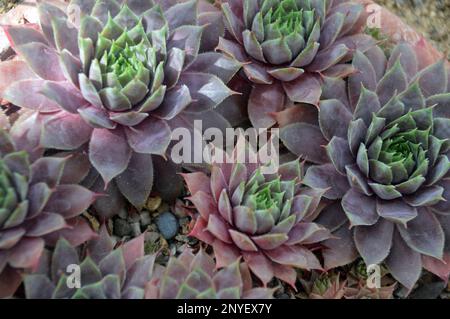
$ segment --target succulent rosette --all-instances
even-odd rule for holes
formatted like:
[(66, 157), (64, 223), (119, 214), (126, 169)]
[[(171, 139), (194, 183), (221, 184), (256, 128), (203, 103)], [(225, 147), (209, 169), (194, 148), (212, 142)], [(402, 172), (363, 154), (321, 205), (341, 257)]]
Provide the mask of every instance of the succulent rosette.
[[(297, 160), (281, 165), (275, 173), (263, 174), (262, 166), (249, 159), (256, 159), (258, 154), (238, 143), (232, 157), (224, 164), (213, 163), (210, 176), (200, 172), (183, 175), (191, 195), (188, 199), (193, 203), (199, 214), (191, 231), (191, 235), (212, 246), (217, 260), (218, 267), (227, 266), (240, 257), (247, 263), (249, 268), (265, 285), (275, 277), (295, 286), (297, 274), (294, 268), (313, 269), (321, 269), (321, 264), (311, 250), (317, 243), (330, 237), (329, 231), (313, 222), (322, 207), (320, 200), (325, 190), (302, 187), (303, 167)], [(246, 149), (250, 152), (247, 158), (242, 154)]]
[[(99, 237), (91, 240), (87, 244), (86, 253), (82, 253), (63, 238), (58, 241), (53, 252), (47, 251), (43, 257), (36, 272), (25, 276), (24, 282), (26, 299), (143, 299), (145, 292), (145, 286), (149, 282), (153, 272), (155, 255), (144, 255), (144, 240), (143, 235), (121, 245), (115, 249), (115, 243), (108, 233), (106, 227), (102, 226)], [(68, 283), (75, 284), (69, 277), (76, 271), (69, 266), (79, 265), (81, 287), (69, 287)]]
[(252, 278), (247, 266), (239, 260), (221, 269), (217, 269), (214, 259), (201, 248), (195, 255), (190, 249), (185, 249), (179, 257), (171, 257), (166, 267), (155, 267), (155, 272), (153, 277), (146, 290), (146, 297), (150, 299), (257, 299), (272, 299), (273, 295), (274, 289), (262, 288), (253, 288)]
[[(17, 134), (16, 126), (12, 126), (11, 133), (0, 129), (0, 297), (7, 297), (13, 294), (22, 281), (21, 275), (23, 271), (27, 271), (36, 267), (43, 252), (45, 244), (51, 244), (53, 236), (66, 236), (73, 244), (78, 245), (92, 237), (93, 232), (86, 228), (87, 224), (77, 217), (95, 200), (96, 195), (78, 184), (73, 177), (74, 171), (80, 168), (73, 159), (58, 157), (42, 157), (41, 154), (29, 152), (22, 145), (31, 149), (36, 147), (32, 140)], [(33, 117), (22, 118), (20, 122), (35, 121)], [(33, 136), (33, 132), (21, 130), (22, 134)]]
[(52, 5), (44, 2), (39, 5), (40, 30), (25, 26), (12, 26), (4, 28), (13, 47), (21, 59), (12, 70), (10, 65), (4, 65), (10, 72), (15, 70), (24, 75), (8, 86), (2, 94), (3, 98), (18, 106), (38, 111), (43, 118), (41, 144), (45, 148), (72, 151), (88, 146), (90, 161), (107, 186), (114, 180), (112, 193), (121, 193), (136, 207), (142, 207), (151, 190), (153, 182), (152, 155), (164, 156), (171, 139), (170, 121), (177, 118), (180, 122), (181, 113), (197, 114), (211, 110), (234, 93), (224, 85), (240, 67), (239, 63), (218, 53), (202, 51), (213, 47), (221, 31), (217, 23), (211, 22), (220, 12), (215, 12), (213, 6), (203, 1), (161, 1), (143, 0), (111, 1), (72, 1), (68, 7), (69, 15)]
[(360, 4), (347, 1), (301, 0), (227, 0), (222, 5), (228, 36), (220, 39), (218, 49), (243, 62), (243, 74), (254, 84), (248, 104), (249, 117), (254, 127), (270, 127), (276, 123), (276, 114), (284, 110), (289, 101), (317, 105), (321, 94), (321, 75), (344, 77), (354, 71), (347, 62), (351, 59), (352, 51), (358, 48), (363, 51), (375, 43), (371, 37), (360, 33), (366, 22), (364, 7)]
[[(433, 271), (432, 262), (448, 269), (441, 261), (448, 257), (449, 211), (450, 188), (449, 177), (450, 99), (447, 64), (442, 60), (419, 71), (416, 56), (408, 44), (400, 44), (393, 49), (388, 59), (380, 48), (376, 47), (364, 53), (356, 51), (352, 65), (359, 71), (349, 77), (347, 86), (341, 79), (326, 78), (324, 92), (320, 107), (318, 121), (291, 124), (281, 131), (281, 138), (292, 152), (303, 156), (317, 165), (310, 168), (303, 182), (311, 187), (332, 187), (323, 197), (333, 200), (341, 200), (341, 205), (335, 205), (324, 214), (342, 215), (342, 208), (349, 221), (357, 250), (367, 265), (385, 263), (394, 277), (410, 290), (419, 278), (423, 264)], [(334, 256), (353, 256), (338, 250), (352, 245), (333, 245), (337, 251)], [(347, 240), (352, 238), (347, 229), (340, 229), (340, 235)]]

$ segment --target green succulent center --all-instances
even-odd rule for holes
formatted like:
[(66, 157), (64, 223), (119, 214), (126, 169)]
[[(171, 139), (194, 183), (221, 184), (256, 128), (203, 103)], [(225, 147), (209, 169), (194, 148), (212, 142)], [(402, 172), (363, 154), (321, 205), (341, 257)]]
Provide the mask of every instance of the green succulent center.
[(274, 205), (278, 206), (278, 199), (273, 196), (270, 187), (270, 185), (268, 185), (256, 194), (256, 199), (257, 209), (267, 209), (274, 206)]
[(107, 73), (114, 73), (117, 77), (121, 85), (124, 86), (139, 74), (139, 73), (145, 66), (147, 59), (144, 46), (141, 44), (134, 46), (125, 45), (125, 49), (113, 42), (113, 44), (109, 51), (105, 51), (104, 58), (106, 61), (106, 69)]
[(314, 10), (305, 9), (300, 7), (295, 0), (283, 0), (274, 4), (274, 1), (265, 1), (262, 6), (261, 12), (264, 14), (263, 18), (266, 34), (270, 38), (270, 34), (274, 32), (282, 36), (288, 36), (294, 33), (303, 35), (311, 33), (314, 23)]
[(399, 134), (395, 136), (390, 139), (385, 140), (382, 147), (382, 151), (380, 155), (380, 160), (386, 164), (399, 163), (403, 164), (409, 170), (413, 169), (416, 165), (416, 163), (421, 162), (425, 157), (425, 152), (420, 142), (417, 142), (415, 134), (417, 130), (412, 130), (414, 131)]

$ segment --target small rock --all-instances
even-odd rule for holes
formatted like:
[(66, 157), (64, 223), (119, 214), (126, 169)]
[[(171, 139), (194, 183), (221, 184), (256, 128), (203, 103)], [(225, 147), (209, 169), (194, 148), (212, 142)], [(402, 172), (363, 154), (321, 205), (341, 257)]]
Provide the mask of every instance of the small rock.
[(143, 211), (140, 215), (140, 224), (144, 227), (145, 227), (151, 224), (151, 220), (150, 213), (147, 211)]
[(147, 242), (154, 243), (160, 238), (160, 234), (156, 232), (147, 232), (145, 235), (145, 241)]
[(136, 237), (142, 234), (140, 226), (140, 223), (138, 222), (136, 222), (131, 224), (131, 232), (133, 237)]
[(118, 236), (122, 237), (130, 235), (132, 229), (129, 223), (125, 220), (118, 218), (114, 220), (114, 234), (116, 234)]
[(159, 197), (149, 197), (146, 204), (146, 208), (150, 211), (156, 211), (160, 206), (162, 202), (162, 199)]
[(177, 219), (172, 213), (168, 212), (165, 212), (160, 215), (159, 216), (156, 222), (156, 223), (161, 234), (166, 240), (168, 240), (176, 236), (178, 232), (179, 227), (179, 223)]

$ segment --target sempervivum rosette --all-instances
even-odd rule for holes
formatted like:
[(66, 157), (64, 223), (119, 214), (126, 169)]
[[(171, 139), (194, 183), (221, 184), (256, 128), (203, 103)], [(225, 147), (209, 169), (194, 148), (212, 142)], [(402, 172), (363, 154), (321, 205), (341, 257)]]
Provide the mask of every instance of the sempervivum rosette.
[[(151, 190), (153, 180), (152, 155), (165, 155), (171, 136), (171, 132), (168, 122), (177, 117), (184, 111), (190, 114), (211, 110), (233, 93), (223, 84), (239, 69), (239, 64), (217, 52), (201, 53), (201, 49), (212, 47), (210, 26), (201, 25), (213, 16), (206, 3), (200, 2), (207, 12), (200, 15), (198, 1), (161, 1), (154, 5), (153, 0), (99, 1), (73, 1), (68, 8), (82, 15), (78, 25), (73, 25), (63, 11), (45, 2), (39, 5), (40, 31), (27, 27), (7, 27), (6, 32), (15, 50), (23, 61), (15, 69), (29, 77), (11, 83), (4, 91), (3, 98), (18, 106), (35, 110), (41, 113), (43, 120), (41, 143), (46, 148), (64, 150), (75, 150), (88, 145), (90, 161), (102, 177), (106, 186), (114, 179), (113, 187), (117, 189), (136, 207), (142, 207)], [(33, 77), (26, 70), (24, 63), (35, 73)], [(207, 30), (208, 36), (202, 37)]]
[[(30, 270), (36, 266), (43, 252), (45, 244), (52, 242), (52, 238), (56, 236), (65, 235), (77, 246), (92, 236), (92, 232), (86, 229), (87, 224), (77, 218), (94, 200), (97, 195), (73, 182), (74, 171), (80, 170), (79, 166), (68, 158), (44, 157), (20, 147), (23, 144), (36, 152), (36, 145), (29, 139), (23, 138), (28, 134), (32, 136), (33, 132), (22, 130), (18, 136), (16, 127), (12, 126), (10, 134), (4, 130), (0, 130), (0, 297), (6, 297), (12, 295), (22, 281), (21, 272)], [(67, 233), (66, 229), (73, 226), (73, 232)], [(26, 122), (23, 116), (19, 121)]]
[(218, 49), (234, 57), (243, 63), (243, 70), (247, 78), (254, 84), (248, 105), (249, 116), (254, 127), (269, 127), (275, 124), (274, 114), (283, 110), (289, 101), (303, 103), (318, 104), (321, 93), (320, 75), (345, 76), (352, 72), (351, 65), (345, 64), (351, 57), (351, 51), (357, 48), (363, 51), (375, 43), (370, 37), (359, 33), (366, 22), (363, 5), (346, 1), (302, 0), (227, 0), (222, 5), (228, 36), (220, 39)]
[[(228, 265), (241, 256), (251, 270), (265, 285), (275, 276), (295, 287), (296, 275), (295, 267), (306, 269), (321, 269), (321, 265), (309, 248), (318, 242), (329, 238), (328, 230), (312, 222), (320, 210), (320, 199), (325, 190), (302, 187), (303, 168), (298, 161), (291, 162), (281, 165), (275, 174), (262, 174), (262, 166), (243, 161), (235, 160), (235, 164), (213, 164), (210, 176), (198, 172), (183, 175), (191, 195), (189, 199), (195, 206), (199, 213), (192, 231), (191, 235), (213, 246), (219, 268)], [(232, 158), (237, 159), (241, 158), (240, 152), (246, 150), (239, 142)]]
[(274, 290), (266, 288), (253, 288), (251, 276), (247, 266), (238, 260), (228, 266), (221, 269), (217, 269), (214, 259), (202, 250), (195, 254), (190, 249), (185, 249), (179, 257), (171, 257), (166, 267), (155, 267), (155, 272), (153, 277), (146, 290), (146, 297), (150, 299), (160, 298), (163, 299), (272, 299)]
[[(53, 252), (46, 251), (36, 272), (28, 275), (24, 279), (26, 299), (142, 299), (145, 294), (145, 287), (153, 274), (155, 255), (144, 255), (144, 234), (116, 248), (113, 240), (109, 235), (107, 229), (103, 225), (99, 237), (88, 242), (85, 254), (81, 252), (64, 239), (59, 240)], [(76, 284), (70, 277), (73, 273), (74, 269), (67, 266), (79, 265), (80, 287), (69, 288), (68, 283)]]
[[(310, 168), (305, 177), (305, 184), (315, 187), (333, 187), (324, 196), (330, 199), (342, 199), (341, 206), (351, 225), (357, 250), (367, 265), (385, 262), (392, 275), (406, 287), (412, 288), (419, 277), (423, 264), (433, 270), (430, 264), (438, 264), (448, 250), (449, 216), (450, 183), (449, 178), (450, 99), (447, 66), (442, 60), (422, 70), (418, 70), (416, 57), (410, 45), (400, 44), (394, 48), (388, 60), (379, 48), (370, 49), (366, 55), (360, 52), (355, 53), (353, 64), (360, 72), (349, 77), (348, 91), (343, 83), (335, 79), (327, 79), (327, 88), (320, 106), (318, 125), (307, 123), (297, 123), (286, 127), (281, 135), (287, 146), (295, 153), (304, 155), (310, 160), (320, 165)], [(302, 136), (302, 140), (293, 140), (291, 136)], [(329, 212), (337, 214), (338, 206)], [(442, 263), (440, 267), (449, 268)]]

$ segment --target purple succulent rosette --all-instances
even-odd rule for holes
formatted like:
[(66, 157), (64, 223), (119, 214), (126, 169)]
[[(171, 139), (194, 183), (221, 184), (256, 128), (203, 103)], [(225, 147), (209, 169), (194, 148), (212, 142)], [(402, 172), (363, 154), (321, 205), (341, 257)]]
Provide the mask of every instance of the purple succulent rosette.
[[(341, 201), (324, 210), (322, 216), (324, 224), (333, 225), (343, 243), (330, 242), (330, 252), (325, 254), (326, 269), (352, 261), (357, 254), (346, 249), (353, 246), (352, 241), (367, 265), (385, 262), (392, 275), (407, 288), (412, 289), (420, 275), (423, 266), (431, 259), (439, 263), (449, 251), (450, 209), (449, 151), (450, 147), (450, 92), (448, 82), (449, 77), (446, 63), (442, 60), (422, 70), (418, 69), (417, 59), (412, 48), (406, 44), (399, 44), (392, 51), (388, 59), (380, 48), (375, 47), (364, 53), (356, 51), (352, 64), (359, 72), (348, 77), (348, 83), (336, 78), (325, 78), (323, 98), (320, 105), (318, 121), (291, 124), (281, 131), (281, 138), (290, 150), (316, 164), (307, 171), (304, 183), (312, 187), (332, 187), (323, 197)], [(345, 215), (352, 229), (342, 223), (338, 218)]]
[(274, 289), (262, 288), (253, 288), (253, 282), (247, 265), (237, 260), (233, 263), (221, 269), (218, 268), (212, 256), (208, 255), (202, 248), (195, 254), (189, 249), (185, 249), (179, 257), (171, 257), (166, 267), (155, 267), (155, 273), (146, 290), (146, 297), (150, 299), (273, 299)]
[[(99, 237), (88, 242), (85, 254), (71, 245), (68, 241), (63, 238), (59, 240), (53, 252), (47, 251), (43, 256), (36, 272), (25, 276), (24, 281), (26, 299), (144, 299), (146, 286), (152, 276), (154, 267), (155, 255), (144, 255), (144, 234), (116, 248), (112, 237), (110, 237), (105, 226), (102, 226)], [(79, 265), (81, 274), (80, 281), (81, 287), (72, 289), (67, 286), (69, 273), (67, 271), (69, 265)]]
[[(213, 109), (233, 93), (225, 84), (241, 68), (239, 63), (219, 53), (203, 51), (214, 47), (221, 32), (220, 23), (214, 21), (221, 13), (205, 1), (159, 1), (145, 0), (109, 1), (84, 1), (72, 1), (69, 8), (77, 8), (81, 15), (79, 25), (72, 24), (70, 19), (63, 11), (52, 5), (44, 2), (39, 4), (40, 30), (24, 26), (6, 27), (6, 32), (15, 50), (23, 62), (15, 67), (25, 77), (13, 76), (20, 79), (10, 84), (3, 93), (3, 98), (18, 106), (38, 111), (42, 119), (42, 133), (40, 143), (44, 148), (71, 151), (87, 148), (91, 163), (101, 176), (109, 194), (121, 194), (136, 207), (141, 208), (151, 191), (153, 182), (152, 155), (164, 156), (170, 142), (172, 121), (181, 122), (185, 113), (194, 116)], [(25, 63), (32, 72), (26, 72)], [(106, 212), (103, 217), (111, 216)]]
[[(86, 210), (96, 198), (96, 194), (77, 184), (74, 172), (81, 169), (76, 159), (64, 157), (42, 157), (42, 149), (36, 152), (37, 146), (32, 139), (25, 138), (33, 136), (36, 132), (32, 130), (23, 130), (26, 125), (36, 120), (33, 115), (29, 114), (20, 118), (8, 133), (3, 127), (0, 132), (0, 297), (10, 297), (22, 282), (22, 273), (33, 269), (37, 264), (44, 250), (44, 245), (52, 243), (55, 236), (65, 236), (76, 246), (91, 238), (94, 234), (83, 220), (77, 217)], [(20, 129), (15, 125), (22, 122)]]
[[(242, 258), (252, 272), (266, 285), (275, 277), (287, 282), (294, 288), (297, 277), (295, 268), (308, 269), (323, 269), (320, 263), (310, 248), (319, 247), (318, 243), (331, 237), (330, 232), (325, 228), (313, 222), (323, 207), (321, 198), (326, 189), (303, 187), (303, 166), (297, 161), (289, 162), (280, 166), (275, 174), (262, 174), (262, 165), (229, 161), (224, 164), (213, 164), (210, 176), (200, 172), (183, 175), (191, 195), (187, 198), (193, 203), (199, 214), (196, 219), (190, 235), (212, 246), (219, 267), (230, 265), (238, 258)], [(240, 159), (246, 148), (238, 143), (231, 158)], [(250, 153), (249, 158), (255, 158), (256, 153)]]
[(276, 114), (284, 110), (290, 102), (307, 103), (318, 105), (321, 94), (321, 76), (345, 77), (354, 71), (348, 62), (352, 56), (352, 52), (356, 49), (364, 51), (375, 43), (371, 37), (360, 33), (367, 21), (363, 5), (349, 1), (335, 0), (226, 0), (222, 5), (228, 36), (220, 39), (218, 49), (243, 63), (243, 72), (248, 80), (252, 82), (253, 87), (248, 104), (249, 117), (254, 127), (261, 128), (272, 127), (276, 122)]

